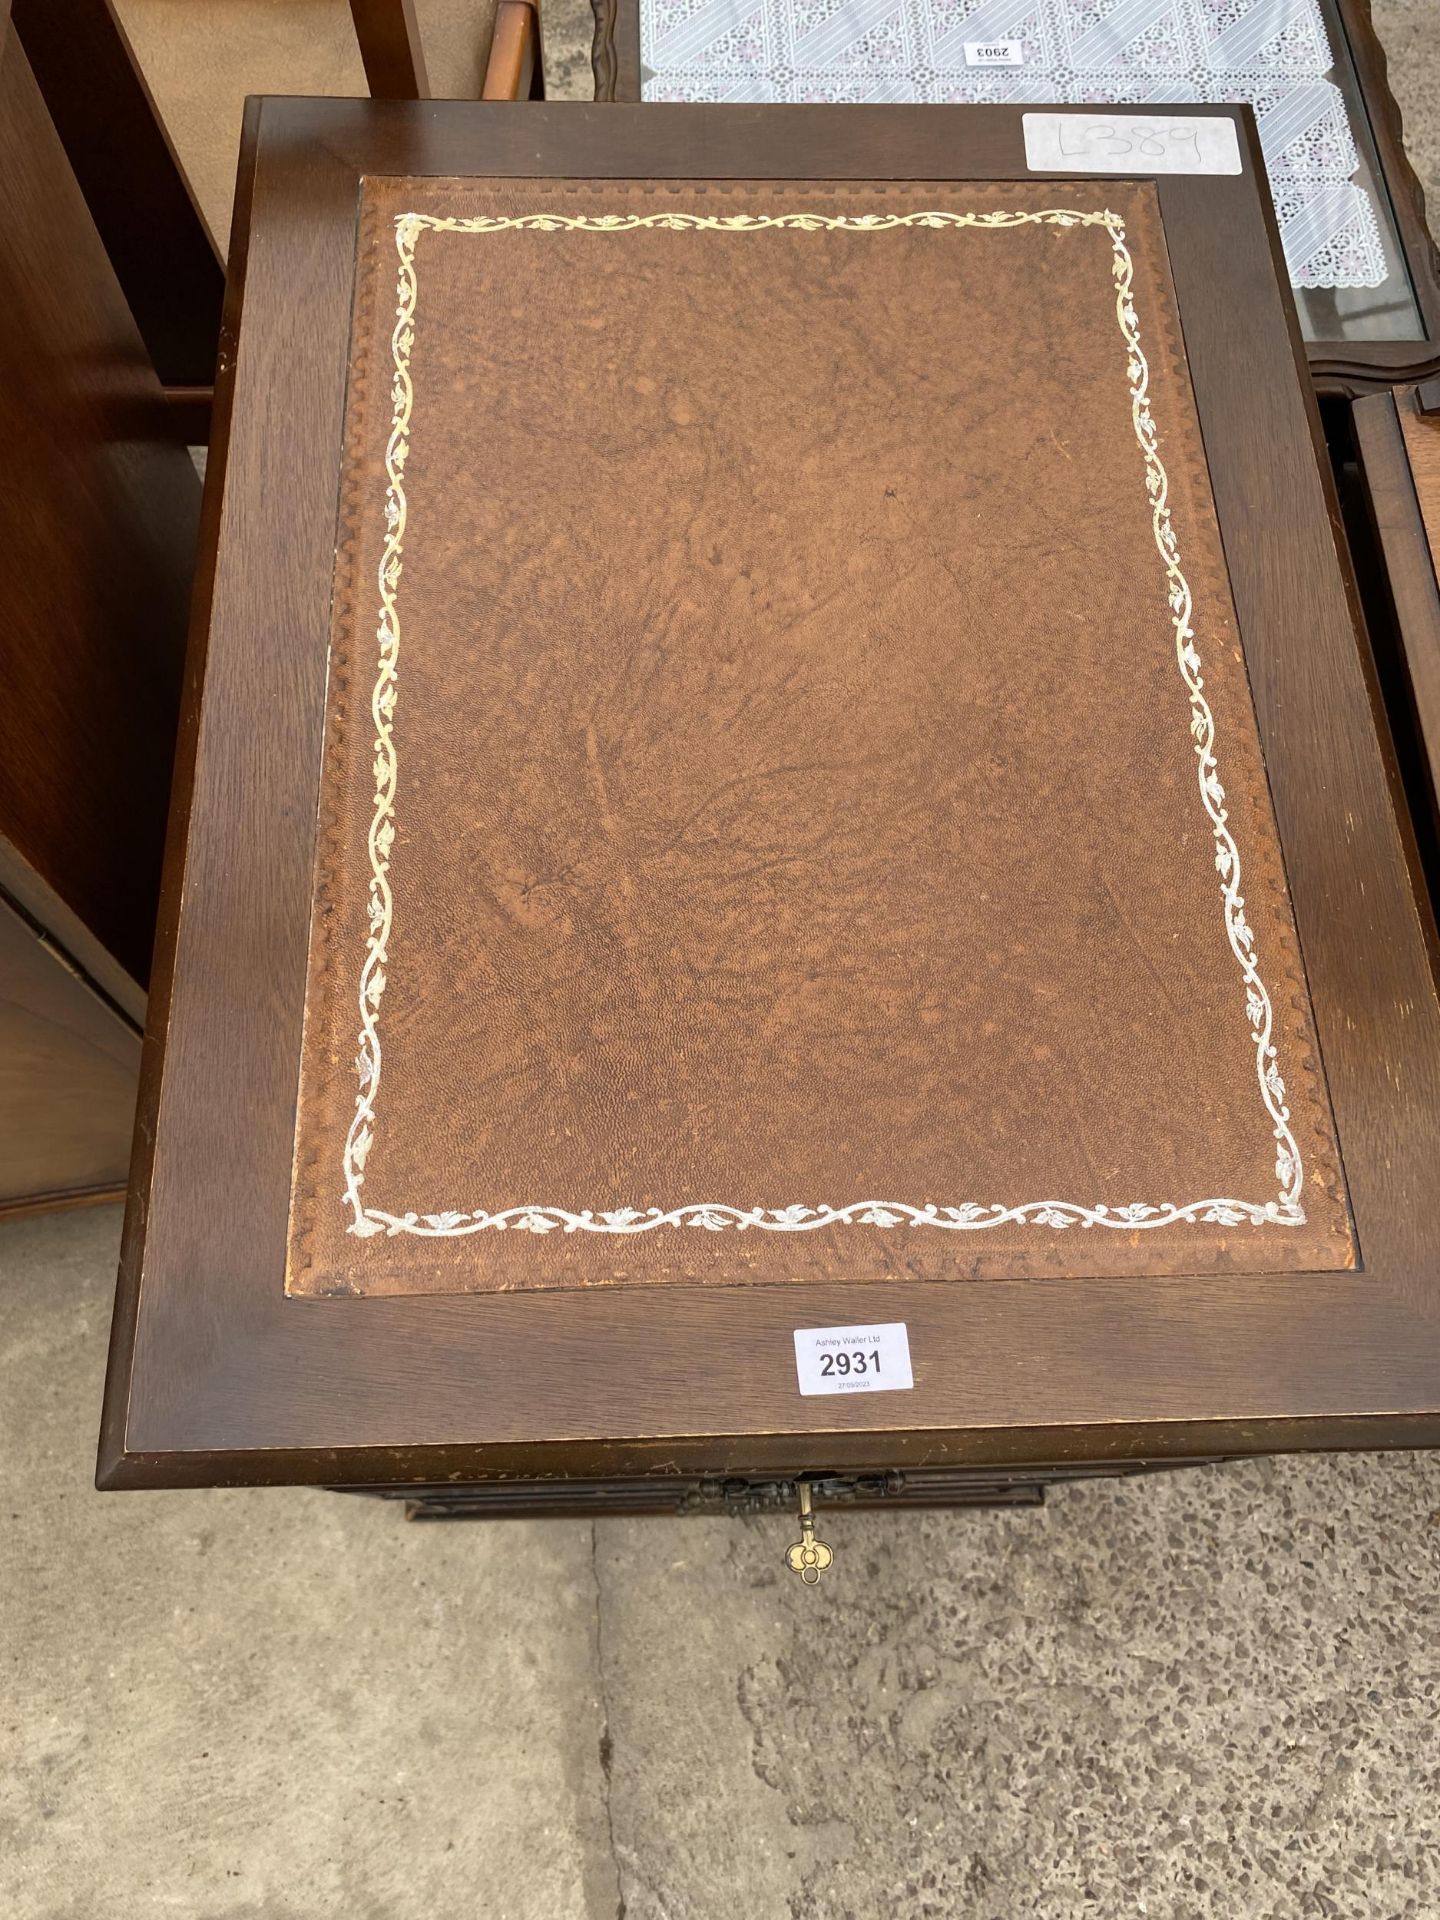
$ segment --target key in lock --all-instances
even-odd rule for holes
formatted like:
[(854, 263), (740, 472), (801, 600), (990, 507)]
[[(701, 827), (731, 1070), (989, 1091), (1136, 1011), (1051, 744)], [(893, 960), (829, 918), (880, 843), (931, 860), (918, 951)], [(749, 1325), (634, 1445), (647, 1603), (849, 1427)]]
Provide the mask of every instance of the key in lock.
[(802, 1481), (799, 1485), (799, 1514), (802, 1538), (788, 1549), (786, 1556), (787, 1565), (798, 1574), (804, 1583), (812, 1586), (818, 1583), (821, 1575), (833, 1562), (833, 1552), (829, 1546), (816, 1539), (811, 1490), (809, 1484)]

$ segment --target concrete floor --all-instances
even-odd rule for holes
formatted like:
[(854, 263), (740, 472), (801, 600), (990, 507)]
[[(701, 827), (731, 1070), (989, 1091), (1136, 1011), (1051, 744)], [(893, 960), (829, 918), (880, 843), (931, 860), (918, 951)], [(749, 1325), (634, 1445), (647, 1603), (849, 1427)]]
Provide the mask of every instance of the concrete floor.
[[(826, 1587), (807, 1592), (779, 1566), (793, 1528), (784, 1520), (408, 1526), (379, 1503), (292, 1491), (98, 1496), (89, 1488), (120, 1216), (102, 1209), (0, 1226), (0, 1920), (846, 1920), (1081, 1920), (1440, 1920), (1440, 1456), (1310, 1458), (1061, 1491), (1043, 1514), (836, 1517), (828, 1525), (838, 1561)], [(1440, 206), (1440, 0), (1375, 0), (1418, 167)], [(580, 8), (547, 1), (552, 63), (585, 92)]]
[(1405, 145), (1426, 195), (1432, 232), (1440, 223), (1440, 0), (1372, 0), (1372, 17), (1387, 54), (1391, 85), (1405, 121)]
[(1440, 1456), (1349, 1457), (1259, 1463), (1059, 1492), (1044, 1513), (831, 1517), (836, 1569), (813, 1593), (780, 1566), (788, 1519), (408, 1525), (380, 1503), (302, 1490), (96, 1496), (89, 1485), (119, 1218), (108, 1208), (0, 1227), (0, 1455), (6, 1496), (0, 1590), (0, 1915), (15, 1920), (873, 1920), (1081, 1920), (1432, 1920), (1440, 1911)]

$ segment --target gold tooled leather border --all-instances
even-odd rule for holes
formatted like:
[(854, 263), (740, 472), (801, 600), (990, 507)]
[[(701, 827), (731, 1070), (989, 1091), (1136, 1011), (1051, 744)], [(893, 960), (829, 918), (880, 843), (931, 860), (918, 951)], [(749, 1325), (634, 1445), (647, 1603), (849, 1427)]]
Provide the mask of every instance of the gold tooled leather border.
[[(667, 1227), (803, 1232), (838, 1225), (976, 1230), (1011, 1223), (1056, 1230), (1078, 1225), (1132, 1231), (1188, 1223), (1302, 1226), (1304, 1170), (1280, 1074), (1271, 998), (1259, 971), (1254, 932), (1245, 915), (1239, 851), (1230, 829), (1216, 755), (1216, 732), (1195, 640), (1193, 596), (1181, 565), (1149, 394), (1149, 372), (1134, 301), (1134, 267), (1122, 218), (1113, 212), (1055, 209), (960, 213), (938, 210), (894, 214), (826, 215), (815, 213), (704, 215), (681, 212), (585, 215), (550, 213), (462, 217), (403, 212), (393, 220), (398, 265), (391, 418), (385, 453), (385, 539), (378, 567), (377, 669), (372, 691), (374, 802), (368, 834), (368, 932), (358, 985), (358, 1097), (342, 1152), (347, 1231), (358, 1236), (409, 1234), (432, 1238), (506, 1229), (633, 1235)], [(1199, 797), (1212, 831), (1226, 936), (1241, 973), (1260, 1099), (1273, 1131), (1278, 1196), (1262, 1202), (1223, 1198), (1113, 1206), (1047, 1198), (1019, 1203), (937, 1205), (866, 1199), (835, 1207), (793, 1203), (781, 1208), (744, 1208), (721, 1202), (646, 1209), (575, 1210), (552, 1205), (399, 1214), (367, 1206), (361, 1193), (376, 1134), (382, 1055), (379, 1024), (394, 906), (389, 879), (398, 777), (394, 732), (401, 637), (398, 592), (403, 572), (407, 506), (404, 479), (414, 401), (410, 369), (418, 291), (415, 253), (422, 232), (488, 235), (513, 230), (621, 234), (647, 228), (755, 233), (776, 229), (881, 233), (898, 228), (1001, 230), (1036, 224), (1065, 228), (1105, 228), (1111, 240), (1116, 317), (1124, 351), (1133, 428), (1142, 459), (1155, 545), (1162, 561), (1178, 671), (1187, 691)]]

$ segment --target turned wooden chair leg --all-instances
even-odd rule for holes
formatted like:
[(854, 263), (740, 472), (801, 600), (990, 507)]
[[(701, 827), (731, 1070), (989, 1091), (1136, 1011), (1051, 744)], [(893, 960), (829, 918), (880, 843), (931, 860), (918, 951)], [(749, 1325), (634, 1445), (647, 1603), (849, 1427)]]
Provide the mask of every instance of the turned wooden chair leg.
[(543, 67), (539, 14), (531, 0), (499, 0), (489, 58), (481, 97), (486, 100), (519, 100), (544, 98)]

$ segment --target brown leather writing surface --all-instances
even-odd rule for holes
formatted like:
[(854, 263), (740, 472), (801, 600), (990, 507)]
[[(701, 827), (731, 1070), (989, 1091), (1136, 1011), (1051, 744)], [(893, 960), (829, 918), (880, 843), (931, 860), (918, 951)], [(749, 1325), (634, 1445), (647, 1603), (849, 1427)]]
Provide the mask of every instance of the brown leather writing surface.
[(364, 194), (287, 1287), (294, 1293), (437, 1291), (691, 1281), (1311, 1270), (1352, 1266), (1355, 1250), (1152, 187), (1113, 183), (859, 185), (368, 181)]

